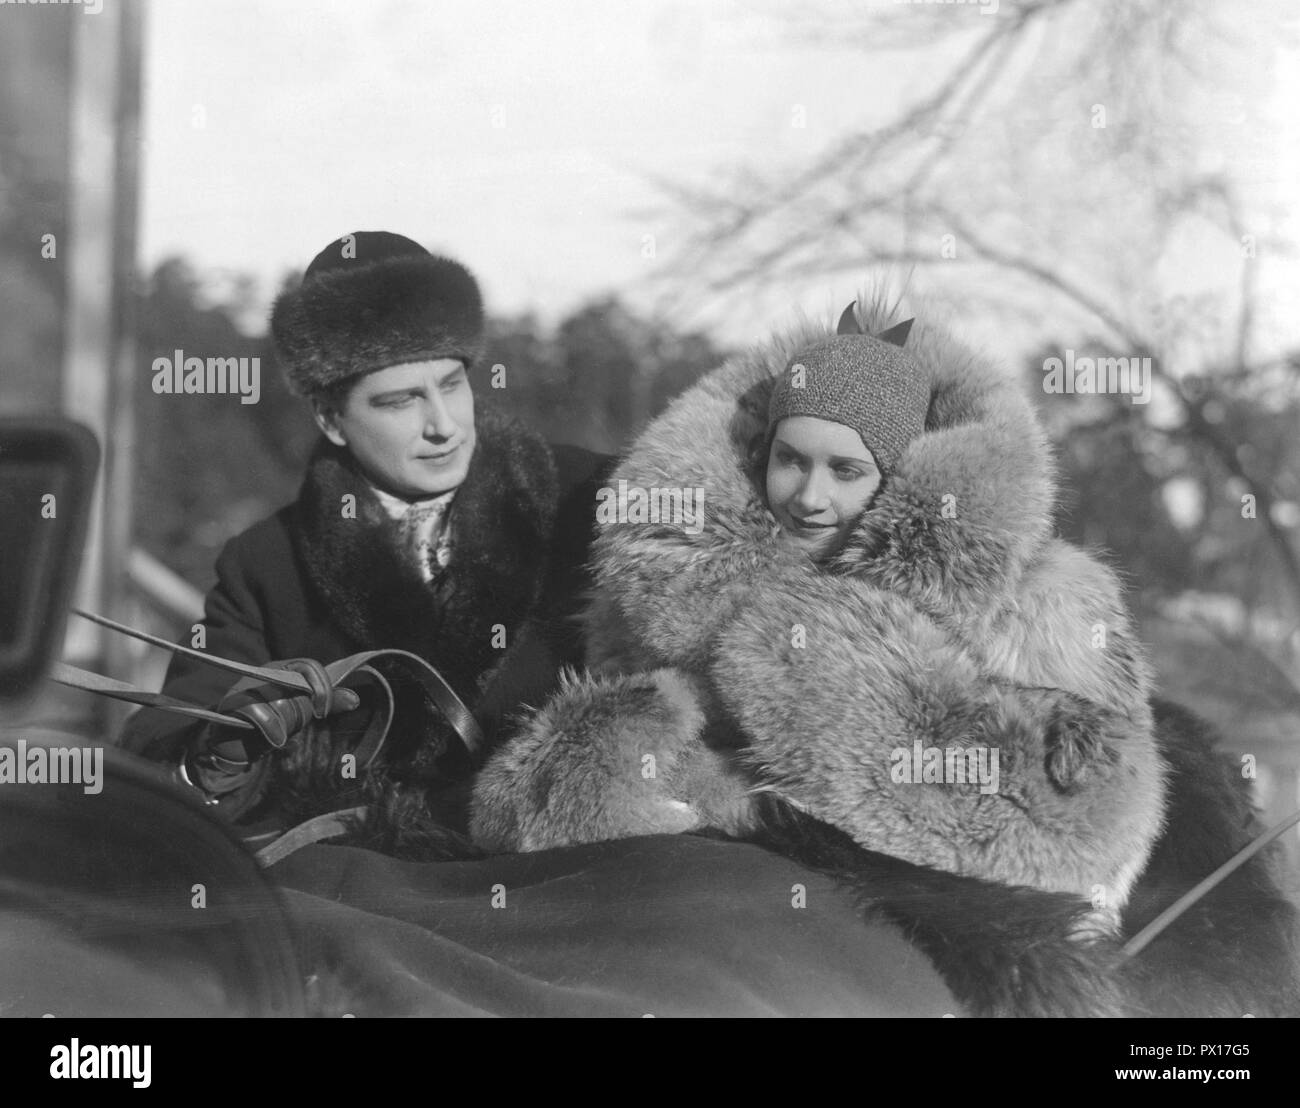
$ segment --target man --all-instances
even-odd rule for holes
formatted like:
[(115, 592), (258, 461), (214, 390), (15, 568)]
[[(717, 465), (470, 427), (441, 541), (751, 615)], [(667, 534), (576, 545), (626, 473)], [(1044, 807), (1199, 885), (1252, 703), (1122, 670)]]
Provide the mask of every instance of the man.
[[(434, 665), (472, 712), (490, 745), (520, 708), (544, 702), (564, 665), (581, 665), (581, 643), (571, 618), (580, 592), (598, 485), (609, 460), (574, 447), (554, 447), (500, 414), (477, 408), (471, 383), (484, 350), (483, 315), (479, 286), (467, 269), (397, 234), (360, 231), (331, 243), (311, 261), (300, 287), (279, 297), (270, 321), (279, 356), (295, 391), (310, 400), (321, 435), (297, 501), (228, 542), (217, 562), (217, 582), (205, 601), (205, 651), (256, 666), (281, 658), (316, 682), (323, 664), (365, 650), (397, 647)], [(427, 816), (456, 827), (463, 823), (464, 787), (473, 766), (453, 728), (415, 686), (393, 673), (397, 720), (375, 771), (346, 773), (346, 759), (373, 708), (348, 690), (330, 690), (309, 726), (274, 702), (288, 695), (243, 679), (232, 690), (230, 673), (178, 654), (168, 672), (163, 693), (189, 703), (233, 710), (273, 702), (249, 715), (259, 731), (239, 731), (146, 709), (128, 722), (122, 745), (168, 763), (232, 817), (285, 826), (324, 811), (374, 801), (398, 822)], [(266, 741), (288, 739), (279, 750)]]

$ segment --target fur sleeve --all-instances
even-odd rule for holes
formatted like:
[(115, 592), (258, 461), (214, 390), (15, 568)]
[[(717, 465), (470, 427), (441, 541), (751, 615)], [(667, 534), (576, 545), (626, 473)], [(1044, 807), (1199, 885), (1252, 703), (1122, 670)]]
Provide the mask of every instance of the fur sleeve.
[(1023, 574), (1013, 603), (975, 629), (968, 640), (987, 669), (1024, 685), (1060, 688), (1097, 705), (1127, 714), (1136, 724), (1150, 728), (1152, 677), (1146, 654), (1133, 629), (1116, 575), (1092, 556), (1060, 540), (1052, 540)]
[(494, 754), (475, 779), (469, 828), (475, 845), (491, 851), (526, 851), (654, 833), (678, 833), (706, 826), (741, 831), (748, 825), (749, 781), (734, 769), (731, 752), (713, 740), (706, 715), (710, 697), (700, 682), (679, 670), (664, 668), (652, 672), (611, 676), (566, 675), (556, 696), (527, 722), (518, 735)]
[(755, 582), (745, 608), (719, 638), (711, 674), (720, 696), (751, 741), (747, 756), (760, 780), (805, 811), (846, 831), (864, 847), (953, 872), (1081, 895), (1112, 908), (1122, 904), (1160, 826), (1162, 786), (1160, 763), (1149, 727), (1136, 725), (1125, 713), (1099, 710), (1088, 732), (1079, 734), (1074, 694), (990, 679), (976, 658), (935, 622), (900, 598), (851, 577)]

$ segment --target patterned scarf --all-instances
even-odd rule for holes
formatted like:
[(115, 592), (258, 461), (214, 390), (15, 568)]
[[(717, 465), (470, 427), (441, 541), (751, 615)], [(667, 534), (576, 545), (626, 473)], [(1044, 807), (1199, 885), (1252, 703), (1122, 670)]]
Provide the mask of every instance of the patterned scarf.
[(426, 583), (431, 581), (437, 573), (449, 563), (451, 555), (451, 539), (448, 515), (456, 489), (433, 498), (414, 502), (402, 499), (372, 486), (378, 500), (388, 516), (398, 523), (399, 543), (403, 553), (415, 566)]

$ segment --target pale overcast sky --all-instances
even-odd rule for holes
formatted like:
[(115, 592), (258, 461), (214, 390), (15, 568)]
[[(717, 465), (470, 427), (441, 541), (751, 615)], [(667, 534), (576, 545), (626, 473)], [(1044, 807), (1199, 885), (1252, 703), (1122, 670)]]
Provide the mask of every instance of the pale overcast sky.
[[(681, 5), (648, 0), (531, 2), (223, 3), (151, 5), (146, 58), (146, 129), (141, 252), (147, 268), (171, 252), (183, 253), (201, 266), (252, 271), (269, 282), (286, 268), (301, 267), (332, 238), (354, 229), (393, 229), (464, 260), (479, 275), (491, 307), (509, 312), (531, 307), (550, 317), (601, 289), (635, 286), (672, 246), (675, 226), (646, 214), (661, 199), (642, 173), (692, 178), (744, 159), (791, 162), (811, 156), (841, 131), (893, 106), (881, 97), (879, 75), (853, 50), (798, 50), (782, 43), (775, 21), (725, 4)], [(793, 105), (805, 106), (807, 127), (789, 125)], [(644, 235), (655, 235), (655, 263), (643, 256)]]
[[(140, 253), (147, 270), (168, 254), (182, 253), (206, 274), (225, 269), (254, 273), (267, 303), (282, 272), (301, 267), (329, 240), (353, 229), (394, 229), (464, 261), (478, 274), (492, 312), (536, 310), (548, 320), (605, 290), (621, 291), (635, 307), (647, 304), (644, 280), (649, 268), (670, 258), (684, 226), (675, 218), (648, 214), (661, 199), (644, 174), (699, 181), (745, 161), (768, 167), (797, 164), (928, 88), (936, 66), (875, 55), (866, 64), (860, 45), (803, 47), (791, 43), (775, 17), (781, 5), (714, 0), (692, 3), (663, 0), (474, 0), (357, 2), (224, 0), (207, 3), (154, 3), (148, 9), (145, 83), (146, 104)], [(1246, 199), (1259, 210), (1290, 211), (1286, 237), (1300, 243), (1291, 181), (1298, 179), (1294, 65), (1268, 105), (1251, 100), (1249, 113), (1272, 112), (1290, 129), (1276, 131), (1276, 165), (1253, 173)], [(815, 311), (848, 298), (854, 289), (815, 282), (788, 295)], [(755, 337), (756, 314), (734, 322), (729, 338)], [(948, 10), (976, 30), (984, 18), (975, 5)], [(795, 105), (802, 107), (806, 127), (790, 126)], [(646, 235), (654, 235), (656, 259), (645, 258)]]

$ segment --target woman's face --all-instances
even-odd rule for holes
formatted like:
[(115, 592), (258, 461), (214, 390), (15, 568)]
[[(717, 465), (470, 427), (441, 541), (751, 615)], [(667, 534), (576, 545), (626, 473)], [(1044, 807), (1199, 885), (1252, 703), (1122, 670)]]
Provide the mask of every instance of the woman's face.
[(856, 431), (842, 424), (810, 416), (792, 416), (781, 421), (775, 429), (767, 461), (766, 490), (769, 506), (779, 523), (786, 541), (816, 558), (830, 552), (844, 539), (855, 520), (870, 503), (883, 478), (870, 452)]
[(365, 474), (374, 485), (401, 498), (416, 499), (444, 493), (459, 486), (465, 478), (476, 443), (473, 397), (462, 362), (451, 358), (397, 365), (367, 374), (351, 388), (340, 412), (330, 412), (317, 405), (316, 420), (330, 441), (351, 451)]

